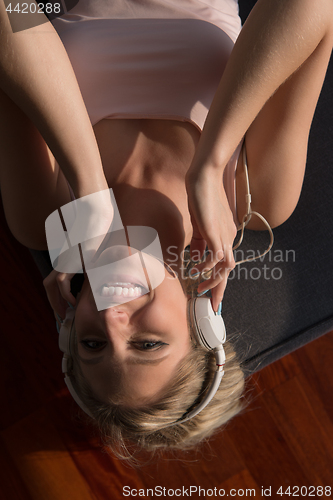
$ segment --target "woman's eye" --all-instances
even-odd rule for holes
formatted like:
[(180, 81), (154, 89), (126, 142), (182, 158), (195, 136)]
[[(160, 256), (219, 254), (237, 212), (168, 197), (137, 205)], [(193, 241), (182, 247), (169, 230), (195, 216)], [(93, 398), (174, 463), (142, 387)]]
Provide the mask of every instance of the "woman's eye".
[(165, 343), (160, 341), (152, 341), (148, 340), (146, 341), (141, 341), (131, 342), (131, 343), (136, 349), (143, 350), (151, 350), (160, 348), (165, 345), (169, 345)]
[(106, 343), (105, 341), (86, 340), (84, 340), (80, 342), (86, 349), (97, 351), (100, 350), (105, 347)]

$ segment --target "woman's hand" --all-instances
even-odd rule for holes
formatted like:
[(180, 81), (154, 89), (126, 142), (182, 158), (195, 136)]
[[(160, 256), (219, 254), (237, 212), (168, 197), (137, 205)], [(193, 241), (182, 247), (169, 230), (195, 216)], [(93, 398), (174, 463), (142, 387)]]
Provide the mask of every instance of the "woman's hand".
[(211, 170), (202, 168), (199, 174), (194, 175), (189, 172), (186, 178), (186, 186), (188, 198), (188, 203), (193, 229), (193, 234), (190, 246), (191, 258), (196, 261), (201, 259), (207, 245), (209, 251), (205, 262), (197, 265), (191, 272), (203, 272), (212, 269), (212, 276), (198, 286), (198, 293), (210, 288), (212, 292), (212, 307), (216, 312), (222, 299), (227, 282), (228, 275), (235, 265), (232, 248), (237, 231), (224, 189), (221, 171)]
[(43, 281), (44, 288), (45, 288), (48, 299), (53, 310), (59, 327), (61, 323), (65, 318), (67, 308), (69, 304), (75, 308), (76, 300), (70, 291), (71, 278), (76, 274), (60, 273), (54, 269)]
[[(64, 319), (68, 303), (75, 308), (76, 300), (70, 291), (71, 281), (75, 274), (89, 268), (97, 256), (104, 248), (103, 244), (108, 238), (114, 215), (114, 209), (110, 190), (106, 189), (81, 198), (65, 206), (61, 209), (67, 232), (66, 240), (53, 263), (54, 269), (43, 282), (49, 301), (56, 315)], [(46, 231), (49, 249), (52, 254), (50, 245), (57, 248), (59, 243), (56, 234), (63, 240), (64, 236), (62, 229), (59, 233), (59, 218), (57, 213), (50, 215), (46, 222)]]

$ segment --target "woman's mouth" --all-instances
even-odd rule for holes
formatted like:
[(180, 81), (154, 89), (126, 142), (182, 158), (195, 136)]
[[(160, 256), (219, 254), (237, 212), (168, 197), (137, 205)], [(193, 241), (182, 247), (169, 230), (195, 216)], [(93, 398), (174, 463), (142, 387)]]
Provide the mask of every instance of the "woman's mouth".
[(136, 298), (149, 292), (150, 291), (135, 283), (130, 283), (116, 282), (111, 284), (109, 283), (105, 283), (100, 287), (99, 292), (100, 296), (107, 298), (108, 297), (117, 297), (132, 298)]

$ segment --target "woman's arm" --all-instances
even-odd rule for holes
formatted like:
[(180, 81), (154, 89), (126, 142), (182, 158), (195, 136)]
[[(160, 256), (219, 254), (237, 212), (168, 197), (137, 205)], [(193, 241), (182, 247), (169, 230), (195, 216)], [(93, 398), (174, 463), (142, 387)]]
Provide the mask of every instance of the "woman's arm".
[[(70, 62), (62, 42), (50, 22), (39, 24), (39, 17), (44, 14), (20, 14), (26, 16), (32, 16), (25, 22), (35, 27), (13, 33), (3, 0), (0, 1), (0, 88), (27, 116), (40, 132), (55, 157), (72, 188), (77, 199), (99, 192), (102, 202), (95, 211), (91, 196), (81, 200), (89, 212), (94, 212), (87, 222), (87, 231), (92, 224), (94, 230), (102, 224), (106, 233), (112, 219), (113, 211), (108, 200), (104, 203), (103, 193), (108, 193), (108, 189), (95, 136)], [(52, 307), (60, 317), (64, 317), (68, 301), (75, 305), (75, 300), (70, 291), (70, 283), (73, 273), (53, 271), (45, 281), (47, 293)], [(21, 21), (16, 18), (11, 21)]]
[(188, 176), (196, 176), (203, 169), (217, 170), (222, 173), (228, 161), (248, 129), (264, 105), (280, 86), (286, 80), (300, 67), (314, 51), (332, 27), (333, 5), (332, 0), (319, 0), (315, 3), (311, 0), (258, 0), (245, 23), (234, 47), (211, 106)]
[[(50, 22), (45, 23), (13, 34), (3, 0), (0, 0), (0, 87), (29, 118), (39, 130), (58, 162), (77, 198), (108, 188), (105, 178), (98, 148), (93, 130), (71, 65), (63, 44)], [(31, 14), (20, 14), (26, 16)]]
[[(222, 177), (225, 166), (239, 143), (262, 109), (273, 110), (266, 103), (276, 100), (275, 104), (288, 108), (289, 117), (298, 112), (305, 109), (308, 98), (309, 113), (303, 113), (304, 119), (293, 120), (295, 142), (301, 137), (301, 148), (290, 139), (286, 140), (286, 132), (293, 130), (288, 119), (288, 126), (283, 130), (283, 113), (278, 113), (277, 106), (270, 120), (265, 112), (266, 121), (261, 119), (261, 130), (256, 126), (256, 138), (264, 137), (267, 141), (267, 129), (272, 134), (280, 132), (275, 145), (275, 158), (270, 164), (268, 177), (278, 172), (279, 180), (289, 171), (285, 177), (291, 181), (290, 159), (296, 159), (290, 154), (285, 154), (288, 147), (296, 150), (303, 161), (307, 135), (313, 112), (313, 104), (317, 99), (327, 64), (331, 47), (333, 8), (332, 0), (320, 0), (314, 4), (311, 0), (258, 0), (236, 42), (212, 104), (192, 163), (186, 178), (186, 183), (194, 232), (191, 248), (203, 250), (207, 242), (211, 259), (197, 269), (205, 267), (214, 268), (215, 276), (199, 287), (199, 292), (206, 287), (213, 288), (213, 306), (215, 310), (222, 299), (228, 273), (235, 265), (231, 250), (235, 232), (222, 183)], [(303, 67), (319, 72), (318, 81), (311, 80), (304, 70), (303, 91), (300, 82)], [(284, 92), (283, 99), (275, 99), (283, 85), (290, 94)], [(314, 87), (313, 96), (304, 91), (306, 84)], [(310, 59), (319, 61), (317, 65), (305, 66)], [(295, 124), (305, 130), (295, 135)], [(271, 124), (275, 117), (282, 123)], [(293, 76), (296, 72), (300, 75), (294, 82)], [(290, 187), (283, 181), (283, 185), (290, 191)], [(280, 162), (275, 160), (281, 156)]]

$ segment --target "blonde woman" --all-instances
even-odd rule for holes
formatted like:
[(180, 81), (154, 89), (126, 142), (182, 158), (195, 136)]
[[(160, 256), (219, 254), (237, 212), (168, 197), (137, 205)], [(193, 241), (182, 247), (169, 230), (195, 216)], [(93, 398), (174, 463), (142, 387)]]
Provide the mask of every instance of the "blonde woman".
[[(235, 0), (120, 2), (82, 0), (64, 17), (37, 25), (32, 14), (30, 28), (12, 33), (16, 13), (9, 14), (0, 0), (0, 60), (1, 192), (7, 220), (13, 235), (28, 248), (46, 249), (44, 223), (49, 214), (71, 200), (68, 182), (77, 199), (112, 187), (124, 226), (150, 226), (159, 233), (168, 279), (171, 265), (177, 276), (182, 275), (184, 248), (189, 245), (196, 260), (208, 245), (209, 259), (196, 266), (196, 270), (212, 269), (211, 277), (197, 287), (196, 294), (211, 288), (213, 310), (219, 309), (229, 272), (235, 265), (232, 249), (238, 223), (247, 212), (246, 187), (241, 143), (247, 154), (253, 209), (263, 215), (273, 228), (284, 222), (294, 210), (300, 194), (306, 158), (308, 134), (332, 48), (332, 3), (328, 0), (259, 0), (241, 31)], [(176, 423), (184, 414), (201, 400), (211, 378), (213, 359), (194, 344), (187, 326), (186, 308), (191, 280), (166, 279), (154, 291), (113, 308), (98, 312), (86, 279), (78, 301), (70, 294), (70, 275), (53, 271), (44, 283), (54, 313), (64, 319), (68, 301), (76, 308), (72, 339), (72, 379), (81, 398), (113, 446), (129, 438), (147, 448), (168, 447), (186, 448), (197, 443), (239, 411), (244, 378), (230, 346), (226, 345), (227, 361), (221, 386), (210, 404), (192, 420)], [(251, 229), (263, 229), (262, 222), (253, 217), (247, 226)]]

